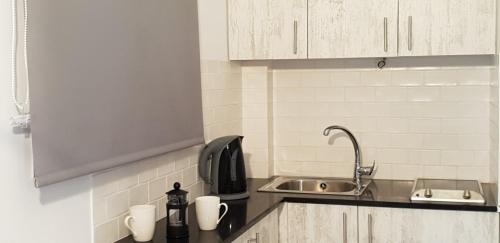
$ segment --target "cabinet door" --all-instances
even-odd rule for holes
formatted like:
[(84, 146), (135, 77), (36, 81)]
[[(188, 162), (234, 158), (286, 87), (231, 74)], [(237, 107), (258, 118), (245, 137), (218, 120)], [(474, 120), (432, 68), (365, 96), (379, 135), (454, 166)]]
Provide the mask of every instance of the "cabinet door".
[(246, 243), (250, 242), (269, 243), (277, 243), (279, 236), (278, 210), (276, 209), (248, 230), (234, 241), (232, 243)]
[(307, 0), (228, 0), (228, 15), (229, 59), (234, 60), (278, 59), (294, 59), (307, 58)]
[(288, 203), (287, 241), (290, 243), (304, 243), (308, 242), (313, 243), (357, 243), (357, 206), (351, 206), (330, 205), (322, 204), (310, 204)]
[(468, 55), (491, 54), (495, 54), (495, 0), (400, 0), (399, 15), (400, 45), (399, 56), (408, 56), (447, 55)]
[(376, 57), (397, 56), (398, 7), (398, 0), (309, 0), (308, 23), (308, 42), (309, 58), (333, 58), (356, 57)]
[[(492, 212), (454, 211), (440, 210), (406, 209), (388, 208), (359, 207), (359, 243), (432, 243), (436, 242), (445, 243), (477, 243), (498, 242), (499, 227), (498, 220), (498, 213)], [(369, 222), (370, 214), (373, 219)]]
[(392, 233), (392, 227), (394, 224), (392, 221), (392, 209), (390, 208), (361, 207), (358, 207), (359, 243), (398, 243), (398, 241), (393, 241)]

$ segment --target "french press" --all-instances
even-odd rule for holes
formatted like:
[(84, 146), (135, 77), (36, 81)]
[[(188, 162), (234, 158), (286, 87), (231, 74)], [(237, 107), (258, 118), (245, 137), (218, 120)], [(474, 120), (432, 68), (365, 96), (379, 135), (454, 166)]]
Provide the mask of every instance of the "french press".
[(167, 225), (166, 223), (167, 231), (167, 238), (174, 238), (176, 239), (181, 238), (185, 238), (189, 236), (188, 228), (187, 215), (187, 206), (188, 208), (187, 194), (188, 192), (180, 189), (181, 185), (177, 181), (174, 184), (174, 189), (167, 192)]

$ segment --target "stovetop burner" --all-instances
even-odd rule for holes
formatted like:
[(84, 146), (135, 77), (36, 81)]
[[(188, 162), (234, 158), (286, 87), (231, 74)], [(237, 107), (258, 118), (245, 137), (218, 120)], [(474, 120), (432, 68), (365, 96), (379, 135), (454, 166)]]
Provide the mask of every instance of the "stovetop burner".
[(458, 180), (436, 179), (424, 179), (420, 178), (415, 181), (410, 200), (414, 202), (430, 203), (434, 202), (458, 204), (485, 204), (485, 200), (483, 196), (483, 192), (481, 184), (476, 180)]

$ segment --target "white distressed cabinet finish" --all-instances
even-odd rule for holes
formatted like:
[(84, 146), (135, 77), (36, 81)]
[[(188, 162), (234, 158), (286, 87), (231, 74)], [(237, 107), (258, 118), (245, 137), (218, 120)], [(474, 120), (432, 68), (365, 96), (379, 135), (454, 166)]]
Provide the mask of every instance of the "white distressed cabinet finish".
[(280, 242), (297, 243), (318, 243), (322, 242), (337, 243), (353, 243), (357, 242), (357, 206), (332, 205), (324, 204), (313, 204), (287, 203), (287, 228), (280, 227), (280, 230), (285, 230), (286, 237), (280, 237)]
[(376, 57), (397, 56), (398, 8), (398, 0), (309, 0), (308, 23), (308, 44), (309, 58), (336, 58), (359, 57)]
[[(278, 212), (278, 208), (266, 216), (256, 224), (235, 240), (234, 239), (233, 243), (247, 243), (251, 242), (266, 243), (277, 243), (279, 238), (279, 229)], [(259, 238), (256, 242), (257, 233)]]
[(228, 13), (229, 59), (234, 60), (280, 59), (298, 59), (307, 58), (307, 0), (228, 0)]
[[(359, 223), (359, 243), (459, 243), (497, 243), (499, 240), (499, 218), (497, 213), (491, 212), (454, 211), (440, 210), (408, 209), (367, 207), (358, 207)], [(369, 226), (369, 220), (370, 214), (372, 219)]]
[(399, 0), (399, 56), (406, 56), (458, 55), (468, 55), (495, 54), (495, 29), (496, 13), (495, 0)]

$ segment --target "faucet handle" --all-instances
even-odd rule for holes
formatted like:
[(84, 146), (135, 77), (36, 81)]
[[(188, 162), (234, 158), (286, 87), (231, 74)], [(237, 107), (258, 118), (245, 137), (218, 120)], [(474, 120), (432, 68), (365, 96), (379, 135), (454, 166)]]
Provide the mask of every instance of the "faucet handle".
[(370, 175), (369, 173), (370, 177), (373, 173), (374, 172), (375, 172), (377, 168), (376, 166), (376, 162), (377, 161), (373, 160), (373, 163), (370, 169)]
[(372, 166), (368, 167), (361, 167), (360, 170), (360, 174), (363, 175), (367, 175), (369, 176), (373, 174), (373, 173), (376, 169), (376, 163), (374, 159)]

